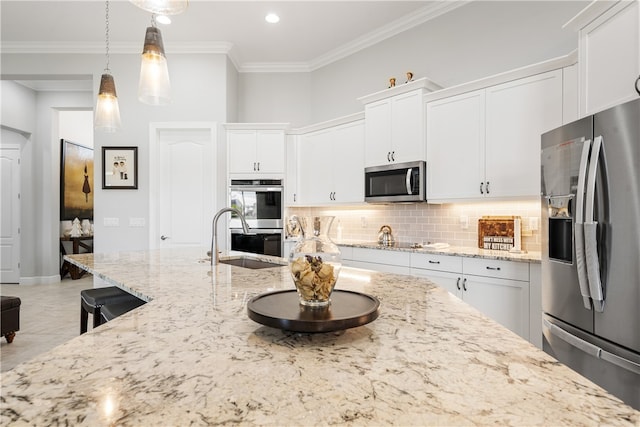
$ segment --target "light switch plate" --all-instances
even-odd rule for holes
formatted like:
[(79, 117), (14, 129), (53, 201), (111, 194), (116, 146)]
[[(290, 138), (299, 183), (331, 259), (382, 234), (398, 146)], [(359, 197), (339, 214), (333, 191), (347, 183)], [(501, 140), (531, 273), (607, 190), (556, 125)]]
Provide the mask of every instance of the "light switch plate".
[(103, 225), (106, 227), (118, 227), (119, 225), (119, 218), (111, 218), (105, 217), (103, 220)]
[(129, 218), (129, 227), (144, 227), (146, 223), (145, 218)]

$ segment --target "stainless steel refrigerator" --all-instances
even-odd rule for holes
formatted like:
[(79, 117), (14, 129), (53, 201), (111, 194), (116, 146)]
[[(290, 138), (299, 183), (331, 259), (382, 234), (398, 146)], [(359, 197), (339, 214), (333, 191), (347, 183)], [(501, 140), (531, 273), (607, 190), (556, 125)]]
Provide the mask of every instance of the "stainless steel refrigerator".
[(631, 406), (640, 410), (640, 98), (584, 118), (543, 134), (541, 142), (541, 206), (543, 341), (543, 349), (563, 363), (595, 382)]

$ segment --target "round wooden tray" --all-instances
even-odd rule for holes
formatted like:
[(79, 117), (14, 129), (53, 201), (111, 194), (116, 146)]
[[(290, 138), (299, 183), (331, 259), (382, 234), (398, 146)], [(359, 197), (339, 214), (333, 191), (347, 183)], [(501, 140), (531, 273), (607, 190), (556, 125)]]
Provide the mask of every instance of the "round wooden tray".
[(331, 296), (331, 302), (327, 307), (319, 308), (300, 305), (296, 290), (285, 290), (262, 294), (251, 299), (247, 305), (248, 317), (258, 323), (272, 327), (295, 332), (328, 332), (347, 329), (364, 325), (378, 318), (380, 303), (378, 299), (372, 296), (356, 292), (344, 290), (335, 290)]

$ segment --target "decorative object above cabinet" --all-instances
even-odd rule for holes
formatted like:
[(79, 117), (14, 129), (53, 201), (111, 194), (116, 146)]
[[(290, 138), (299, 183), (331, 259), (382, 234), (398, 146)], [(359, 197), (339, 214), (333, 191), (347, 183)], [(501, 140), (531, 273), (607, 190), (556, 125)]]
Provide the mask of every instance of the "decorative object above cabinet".
[(376, 166), (389, 163), (400, 163), (412, 161), (425, 160), (424, 137), (423, 95), (427, 92), (441, 89), (441, 87), (426, 78), (422, 78), (363, 97), (357, 99), (365, 105), (365, 166)]
[(224, 125), (226, 132), (228, 159), (228, 174), (236, 176), (243, 175), (249, 177), (260, 175), (285, 175), (285, 130), (289, 128), (289, 124), (258, 124), (228, 123)]

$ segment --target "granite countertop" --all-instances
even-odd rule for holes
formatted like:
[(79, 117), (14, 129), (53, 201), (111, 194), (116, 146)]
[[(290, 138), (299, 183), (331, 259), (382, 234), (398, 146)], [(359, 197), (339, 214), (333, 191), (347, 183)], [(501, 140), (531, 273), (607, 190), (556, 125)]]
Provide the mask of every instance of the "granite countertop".
[(213, 268), (203, 256), (205, 248), (100, 254), (70, 255), (65, 258), (115, 285), (136, 293), (150, 302), (145, 305), (2, 374), (1, 425), (209, 425), (213, 424), (306, 425), (555, 425), (588, 426), (606, 425), (639, 426), (640, 413), (445, 291), (422, 278), (343, 268), (336, 288), (374, 294), (381, 302), (380, 317), (367, 325), (338, 332), (318, 334), (293, 333), (263, 326), (247, 318), (247, 300), (256, 295), (276, 289), (294, 289), (287, 267), (252, 270), (221, 264)]
[(451, 246), (443, 248), (416, 247), (411, 243), (399, 242), (389, 246), (385, 246), (381, 245), (376, 242), (348, 241), (334, 242), (340, 246), (397, 251), (457, 256), (512, 261), (535, 263), (541, 263), (541, 252), (537, 251), (530, 251), (519, 253), (512, 253), (508, 251), (493, 250), (489, 250), (472, 247)]

